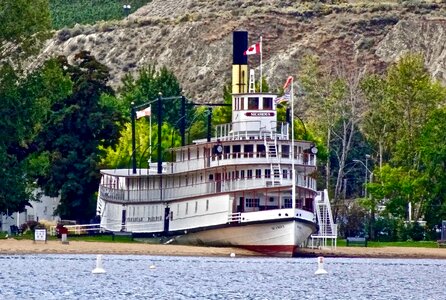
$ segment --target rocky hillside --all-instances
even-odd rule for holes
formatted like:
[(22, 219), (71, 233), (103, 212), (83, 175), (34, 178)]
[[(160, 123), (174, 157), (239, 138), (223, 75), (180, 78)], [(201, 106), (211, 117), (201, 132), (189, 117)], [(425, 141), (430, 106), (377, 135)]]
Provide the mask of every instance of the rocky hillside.
[[(232, 31), (245, 30), (249, 32), (249, 44), (255, 43), (263, 36), (263, 71), (272, 88), (278, 87), (289, 74), (298, 76), (300, 58), (305, 54), (318, 54), (328, 69), (340, 64), (347, 68), (365, 67), (369, 70), (380, 71), (404, 52), (411, 51), (424, 53), (429, 68), (436, 77), (446, 82), (446, 19), (442, 18), (446, 11), (446, 3), (406, 1), (404, 5), (396, 2), (356, 1), (335, 5), (314, 4), (302, 1), (270, 0), (243, 1), (239, 0), (153, 0), (150, 4), (141, 8), (125, 20), (118, 22), (103, 22), (90, 26), (77, 26), (59, 31), (47, 43), (41, 54), (33, 64), (43, 61), (46, 57), (61, 54), (71, 56), (80, 50), (88, 50), (111, 69), (112, 85), (117, 88), (124, 73), (135, 71), (142, 66), (155, 63), (159, 66), (163, 65), (174, 71), (188, 97), (201, 101), (220, 102), (224, 83), (229, 82), (232, 59)], [(260, 58), (250, 56), (250, 66), (258, 67)]]

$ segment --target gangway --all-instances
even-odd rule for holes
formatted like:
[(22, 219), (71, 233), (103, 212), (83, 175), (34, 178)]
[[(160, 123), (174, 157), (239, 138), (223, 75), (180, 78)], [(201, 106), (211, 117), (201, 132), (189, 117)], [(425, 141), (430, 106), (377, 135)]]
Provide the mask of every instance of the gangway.
[(317, 218), (319, 229), (317, 233), (310, 236), (311, 242), (310, 247), (313, 248), (328, 248), (326, 247), (336, 248), (337, 242), (337, 224), (335, 224), (333, 218), (329, 199), (327, 190), (322, 191), (319, 191), (315, 199), (315, 211)]

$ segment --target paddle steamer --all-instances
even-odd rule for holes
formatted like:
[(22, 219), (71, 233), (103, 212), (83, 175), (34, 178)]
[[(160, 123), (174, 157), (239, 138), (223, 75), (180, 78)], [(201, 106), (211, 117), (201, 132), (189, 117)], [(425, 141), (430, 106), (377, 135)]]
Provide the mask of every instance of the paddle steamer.
[(253, 75), (248, 79), (247, 57), (243, 53), (248, 47), (247, 32), (234, 32), (233, 58), (232, 123), (216, 126), (214, 137), (196, 141), (192, 144), (173, 149), (175, 161), (152, 165), (147, 169), (137, 169), (135, 173), (130, 169), (115, 169), (101, 170), (102, 177), (98, 192), (97, 212), (101, 219), (101, 227), (106, 230), (130, 232), (136, 235), (163, 236), (171, 243), (217, 246), (237, 246), (276, 256), (292, 256), (298, 249), (317, 230), (315, 200), (317, 195), (315, 179), (311, 176), (316, 170), (316, 149), (313, 143), (308, 141), (295, 141), (291, 138), (290, 124), (277, 122), (277, 94), (255, 92)]

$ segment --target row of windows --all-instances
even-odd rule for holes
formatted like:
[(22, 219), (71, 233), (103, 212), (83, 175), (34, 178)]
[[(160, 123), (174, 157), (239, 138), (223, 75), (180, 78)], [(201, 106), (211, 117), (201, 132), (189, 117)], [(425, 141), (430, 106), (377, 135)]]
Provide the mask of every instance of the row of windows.
[(271, 97), (264, 97), (260, 99), (259, 97), (246, 97), (248, 98), (240, 97), (236, 97), (234, 103), (234, 110), (272, 110), (273, 108), (273, 98)]
[[(208, 181), (220, 181), (225, 180), (225, 181), (241, 179), (264, 178), (271, 178), (272, 176), (271, 169), (246, 169), (229, 171), (224, 173), (208, 174)], [(165, 178), (163, 181), (163, 188), (173, 188), (185, 186), (192, 186), (205, 183), (204, 180), (203, 173), (198, 174)], [(136, 180), (130, 180), (129, 186), (130, 190), (146, 190), (159, 188), (159, 178), (148, 178), (139, 178)], [(281, 174), (274, 174), (274, 177), (278, 177), (281, 175), (283, 179), (292, 179), (291, 169), (282, 169)]]
[[(216, 152), (217, 146), (214, 147), (211, 154), (213, 156), (217, 154), (223, 154), (223, 158), (230, 158), (229, 154), (236, 158), (240, 158), (242, 153), (246, 156), (253, 157), (256, 152), (258, 157), (266, 157), (266, 149), (264, 144), (246, 144), (242, 145), (236, 144), (234, 145), (223, 145), (223, 153)], [(203, 156), (204, 149), (197, 148), (193, 149), (189, 148), (188, 149), (184, 149), (177, 153), (176, 160), (177, 162), (184, 161), (188, 161), (192, 159), (200, 159), (200, 151)], [(277, 147), (278, 153), (281, 157), (286, 158), (290, 157), (291, 150), (290, 145), (278, 145)], [(302, 153), (302, 146), (295, 146), (295, 153)]]

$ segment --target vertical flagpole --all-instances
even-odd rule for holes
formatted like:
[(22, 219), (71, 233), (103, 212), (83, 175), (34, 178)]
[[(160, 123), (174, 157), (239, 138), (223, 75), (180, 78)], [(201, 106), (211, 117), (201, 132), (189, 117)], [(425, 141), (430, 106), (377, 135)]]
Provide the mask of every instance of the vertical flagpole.
[(148, 164), (149, 162), (149, 168), (148, 168), (150, 171), (150, 167), (152, 152), (152, 116), (151, 118), (152, 114), (151, 105), (150, 106), (150, 115), (149, 122), (150, 126), (149, 133), (149, 159)]
[(291, 82), (290, 92), (291, 102), (291, 130), (292, 140), (291, 144), (292, 148), (291, 147), (292, 165), (292, 209), (294, 210), (296, 207), (295, 201), (296, 193), (296, 176), (294, 163), (295, 157), (294, 150), (295, 152), (294, 141), (294, 92), (293, 88), (294, 80), (292, 77)]
[(259, 92), (262, 93), (262, 57), (263, 53), (262, 40), (262, 36), (260, 36), (260, 81), (259, 85), (260, 89)]

